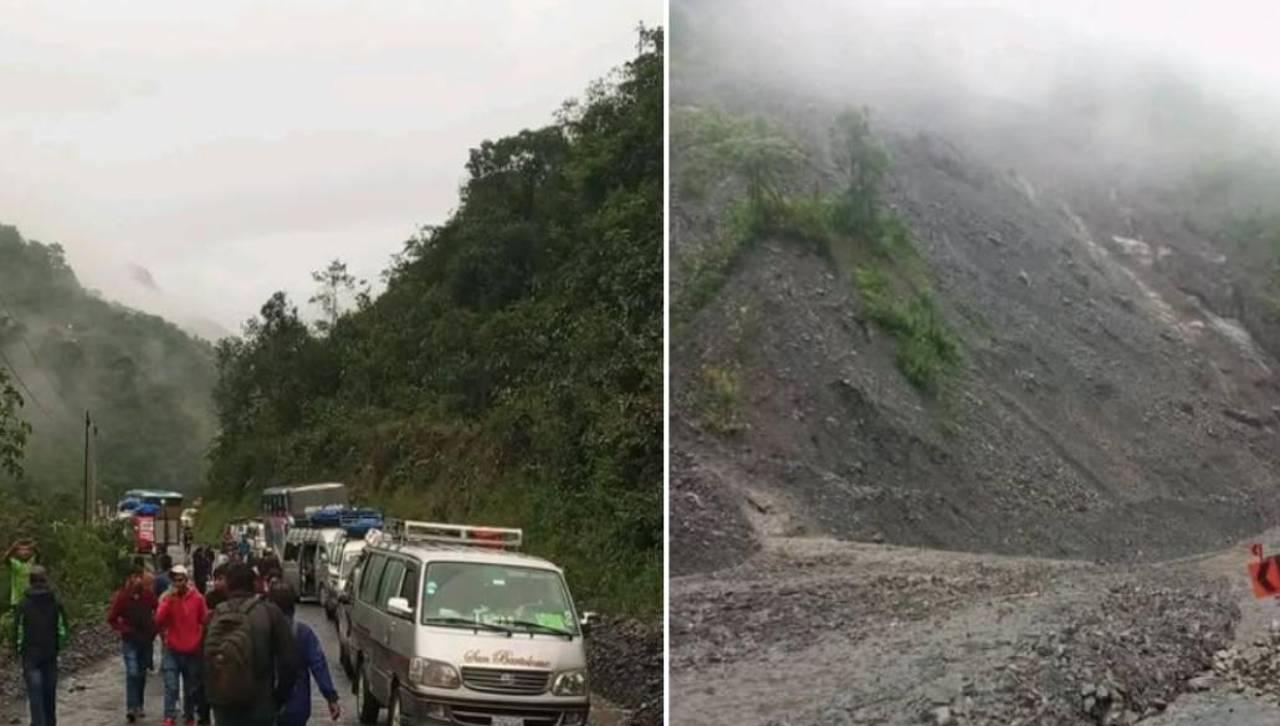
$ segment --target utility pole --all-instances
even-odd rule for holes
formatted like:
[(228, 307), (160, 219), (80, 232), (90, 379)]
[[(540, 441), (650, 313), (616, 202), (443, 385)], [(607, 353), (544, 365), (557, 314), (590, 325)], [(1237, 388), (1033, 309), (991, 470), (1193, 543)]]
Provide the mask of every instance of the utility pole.
[(83, 515), (85, 524), (91, 524), (93, 517), (93, 495), (91, 482), (90, 459), (91, 454), (90, 450), (92, 422), (90, 412), (86, 409), (85, 420), (84, 479), (84, 511)]

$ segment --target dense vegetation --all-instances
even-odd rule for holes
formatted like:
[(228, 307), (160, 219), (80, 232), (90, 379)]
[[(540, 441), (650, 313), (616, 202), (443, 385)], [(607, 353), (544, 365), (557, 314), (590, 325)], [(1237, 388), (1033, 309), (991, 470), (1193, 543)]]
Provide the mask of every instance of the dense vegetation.
[(0, 226), (0, 487), (12, 493), (41, 498), (60, 492), (78, 491), (83, 479), (84, 411), (91, 410), (98, 427), (96, 466), (103, 500), (112, 501), (114, 493), (139, 486), (194, 490), (204, 481), (206, 451), (215, 426), (211, 396), (215, 375), (212, 347), (189, 336), (162, 319), (104, 301), (80, 285), (58, 245), (24, 240), (14, 227)]
[(0, 368), (0, 470), (12, 477), (20, 477), (23, 473), (22, 462), (26, 441), (31, 429), (30, 424), (21, 417), (21, 409), (25, 402), (18, 390), (10, 380), (9, 375), (5, 369)]
[[(714, 108), (688, 107), (672, 112), (672, 152), (679, 162), (676, 190), (686, 199), (716, 201), (712, 182), (728, 179), (718, 191), (727, 197), (723, 222), (710, 244), (676, 258), (678, 284), (673, 302), (677, 329), (713, 298), (743, 256), (763, 239), (776, 238), (807, 247), (849, 273), (869, 318), (895, 338), (897, 366), (910, 383), (923, 390), (936, 390), (941, 381), (961, 365), (960, 342), (939, 312), (931, 293), (928, 275), (915, 248), (905, 221), (882, 204), (882, 185), (891, 161), (887, 150), (875, 140), (866, 112), (850, 110), (839, 115), (831, 128), (827, 158), (839, 185), (832, 191), (801, 191), (808, 185), (821, 184), (820, 151), (810, 150), (779, 126), (759, 117), (739, 117)], [(715, 366), (703, 369), (703, 420), (714, 430), (727, 434), (738, 426), (732, 412), (738, 386), (731, 368)]]
[[(132, 559), (123, 528), (114, 522), (85, 527), (79, 519), (81, 500), (72, 492), (64, 492), (41, 498), (24, 498), (0, 491), (0, 531), (5, 539), (3, 548), (13, 539), (32, 538), (38, 542), (39, 561), (47, 565), (53, 582), (67, 610), (73, 626), (100, 621), (111, 593), (122, 581)], [(0, 569), (0, 590), (7, 594), (0, 601), (0, 632), (11, 633), (11, 615), (8, 611), (8, 569)], [(68, 512), (77, 515), (67, 518)]]
[[(657, 612), (662, 590), (662, 403), (663, 75), (661, 30), (641, 30), (640, 52), (609, 81), (592, 85), (583, 101), (566, 105), (550, 126), (483, 143), (471, 151), (459, 207), (444, 224), (423, 229), (386, 272), (387, 290), (372, 300), (336, 265), (316, 276), (327, 319), (313, 330), (283, 294), (272, 296), (240, 337), (218, 344), (215, 398), (221, 430), (211, 453), (210, 498), (203, 527), (252, 506), (263, 486), (323, 479), (347, 480), (365, 502), (383, 505), (396, 515), (523, 526), (529, 549), (563, 564), (579, 597), (592, 607)], [(341, 299), (355, 299), (354, 310), (334, 307)]]

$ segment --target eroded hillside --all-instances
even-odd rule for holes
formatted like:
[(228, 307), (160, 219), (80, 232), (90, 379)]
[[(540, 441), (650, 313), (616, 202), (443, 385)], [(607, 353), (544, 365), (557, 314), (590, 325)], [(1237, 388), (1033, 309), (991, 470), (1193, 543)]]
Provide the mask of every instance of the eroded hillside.
[[(1279, 394), (1271, 373), (1277, 366), (1277, 318), (1256, 269), (1267, 261), (1265, 244), (1227, 234), (1230, 205), (1175, 175), (1160, 183), (1100, 167), (1093, 178), (1004, 166), (941, 136), (872, 126), (889, 160), (878, 194), (881, 211), (905, 223), (915, 254), (880, 256), (856, 235), (815, 235), (802, 224), (777, 225), (720, 257), (745, 192), (741, 179), (725, 172), (704, 194), (681, 194), (681, 178), (692, 173), (673, 140), (672, 242), (674, 255), (672, 566), (678, 574), (730, 564), (750, 554), (760, 534), (828, 534), (847, 539), (994, 552), (1099, 559), (1155, 558), (1206, 550), (1277, 523)], [(843, 182), (840, 146), (825, 139), (846, 108), (802, 94), (677, 82), (672, 103), (691, 112), (719, 107), (726, 118), (758, 119), (799, 146), (805, 159), (786, 186), (793, 200), (838, 192)], [(926, 290), (944, 329), (957, 343), (962, 361), (923, 386), (903, 366), (903, 340), (877, 309), (865, 270), (870, 259), (904, 301)], [(703, 278), (714, 263), (722, 272), (711, 286)]]

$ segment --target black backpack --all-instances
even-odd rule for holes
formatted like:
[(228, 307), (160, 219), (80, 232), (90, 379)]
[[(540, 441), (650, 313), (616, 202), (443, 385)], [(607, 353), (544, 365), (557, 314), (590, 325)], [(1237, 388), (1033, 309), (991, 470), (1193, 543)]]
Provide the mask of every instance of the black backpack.
[(150, 607), (140, 598), (128, 597), (123, 607), (123, 620), (129, 627), (128, 639), (135, 643), (146, 645), (155, 639), (154, 609)]
[(232, 708), (247, 707), (253, 704), (255, 695), (260, 691), (260, 677), (258, 673), (253, 623), (251, 613), (262, 601), (250, 597), (219, 604), (207, 628), (204, 647), (205, 694), (209, 703), (215, 706)]

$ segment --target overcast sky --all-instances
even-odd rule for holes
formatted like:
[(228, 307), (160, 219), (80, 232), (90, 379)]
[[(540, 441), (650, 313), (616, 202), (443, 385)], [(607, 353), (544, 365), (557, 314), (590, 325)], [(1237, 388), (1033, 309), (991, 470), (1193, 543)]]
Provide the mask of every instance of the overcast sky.
[(0, 222), (17, 225), (26, 237), (63, 244), (82, 281), (116, 300), (190, 324), (201, 317), (233, 331), (276, 289), (285, 289), (301, 304), (312, 290), (309, 272), (340, 256), (359, 275), (374, 279), (419, 224), (440, 222), (455, 205), (468, 149), (480, 141), (547, 124), (563, 100), (580, 95), (588, 83), (634, 56), (637, 23), (661, 24), (663, 0), (573, 0), (306, 2), (82, 0), (0, 0)]

